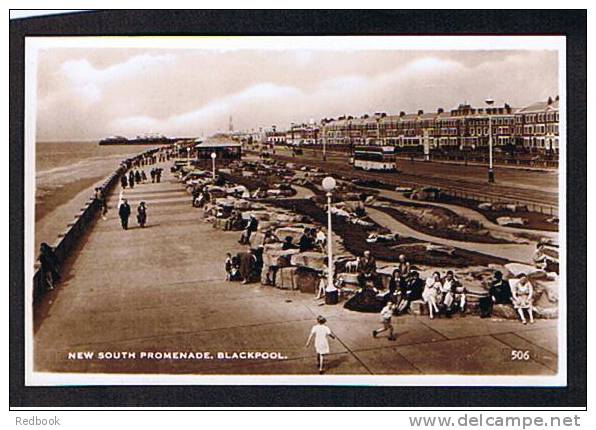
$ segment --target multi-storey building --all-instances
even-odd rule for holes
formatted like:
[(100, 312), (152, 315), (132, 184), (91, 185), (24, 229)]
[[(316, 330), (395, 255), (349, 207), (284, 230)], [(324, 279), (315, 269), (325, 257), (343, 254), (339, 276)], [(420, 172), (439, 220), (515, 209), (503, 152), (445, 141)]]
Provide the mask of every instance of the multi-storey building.
[(550, 98), (544, 102), (538, 102), (518, 110), (515, 114), (515, 135), (517, 144), (534, 151), (551, 151), (558, 152), (559, 148), (559, 100), (558, 96), (554, 99)]
[(309, 145), (318, 143), (320, 135), (320, 129), (318, 125), (314, 124), (291, 124), (290, 129), (285, 132), (285, 140), (287, 144), (294, 145), (300, 145), (305, 144)]
[(468, 104), (462, 104), (446, 113), (441, 107), (436, 112), (424, 113), (421, 109), (416, 114), (401, 112), (397, 115), (387, 115), (383, 113), (357, 118), (343, 116), (335, 120), (324, 119), (321, 124), (320, 138), (327, 144), (349, 144), (354, 145), (379, 144), (403, 147), (422, 147), (448, 149), (476, 149), (488, 146), (491, 131), (495, 148), (513, 145), (522, 146), (527, 149), (558, 150), (558, 98), (544, 102), (535, 103), (522, 109), (515, 109), (506, 104), (498, 107), (475, 108)]

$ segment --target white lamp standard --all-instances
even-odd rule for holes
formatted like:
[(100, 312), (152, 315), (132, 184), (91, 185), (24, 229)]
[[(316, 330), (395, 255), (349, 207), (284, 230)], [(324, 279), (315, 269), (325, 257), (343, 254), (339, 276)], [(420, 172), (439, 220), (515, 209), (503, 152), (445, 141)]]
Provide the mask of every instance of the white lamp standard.
[(215, 162), (217, 156), (215, 152), (213, 152), (211, 153), (212, 165), (212, 171), (213, 179), (215, 182), (216, 177), (216, 173)]
[(333, 284), (334, 269), (333, 265), (332, 244), (332, 223), (331, 202), (332, 192), (336, 186), (336, 180), (332, 177), (328, 176), (323, 179), (322, 184), (323, 189), (326, 191), (328, 211), (327, 242), (328, 266), (328, 273), (327, 288), (331, 287)]
[(191, 151), (190, 147), (188, 147), (186, 148), (187, 156), (187, 164), (189, 167), (190, 163), (190, 151)]
[[(492, 113), (488, 112), (489, 134), (489, 157), (488, 180), (489, 183), (494, 183), (495, 179), (494, 177), (493, 164), (493, 148), (492, 125), (492, 119), (491, 114)], [(486, 99), (485, 102), (489, 107), (493, 105), (494, 101), (493, 99)]]

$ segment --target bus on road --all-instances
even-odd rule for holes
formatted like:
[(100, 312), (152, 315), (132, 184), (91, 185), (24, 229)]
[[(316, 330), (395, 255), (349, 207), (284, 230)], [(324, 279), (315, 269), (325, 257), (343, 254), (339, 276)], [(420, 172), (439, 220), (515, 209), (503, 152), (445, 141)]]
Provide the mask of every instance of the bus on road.
[(370, 171), (396, 171), (396, 154), (394, 146), (384, 146), (369, 145), (365, 146), (358, 146), (354, 148), (351, 161), (355, 168)]

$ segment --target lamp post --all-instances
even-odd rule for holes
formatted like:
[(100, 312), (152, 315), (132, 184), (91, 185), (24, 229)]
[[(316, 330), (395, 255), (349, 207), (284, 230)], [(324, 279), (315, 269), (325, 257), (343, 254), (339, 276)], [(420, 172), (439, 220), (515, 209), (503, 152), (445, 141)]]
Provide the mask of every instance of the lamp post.
[[(495, 181), (493, 167), (493, 147), (492, 124), (492, 120), (491, 113), (488, 113), (489, 133), (489, 157), (488, 180), (489, 183), (494, 183)], [(494, 101), (493, 99), (486, 99), (485, 102), (489, 107), (493, 105)]]
[(326, 191), (328, 211), (327, 242), (328, 265), (327, 284), (328, 288), (332, 286), (333, 284), (334, 269), (333, 266), (332, 243), (332, 223), (331, 202), (332, 192), (336, 186), (336, 180), (332, 177), (328, 176), (323, 179), (322, 184), (323, 189)]
[(217, 156), (215, 152), (213, 152), (211, 153), (212, 165), (212, 170), (213, 180), (214, 182), (216, 178), (216, 174), (215, 161)]
[(188, 147), (186, 148), (187, 156), (187, 166), (190, 166), (190, 151), (191, 151), (190, 147)]

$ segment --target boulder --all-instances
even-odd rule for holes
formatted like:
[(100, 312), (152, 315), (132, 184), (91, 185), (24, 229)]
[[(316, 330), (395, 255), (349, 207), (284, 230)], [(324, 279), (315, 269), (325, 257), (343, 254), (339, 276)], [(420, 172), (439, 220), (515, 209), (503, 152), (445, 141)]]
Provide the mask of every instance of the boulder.
[(496, 318), (511, 319), (518, 319), (519, 315), (512, 305), (506, 304), (495, 304), (493, 307), (492, 316)]
[(286, 237), (290, 236), (295, 244), (298, 244), (298, 242), (303, 233), (304, 229), (297, 227), (284, 227), (276, 229), (275, 233), (280, 240), (284, 241)]
[(302, 252), (291, 255), (291, 265), (296, 266), (305, 267), (316, 270), (322, 270), (326, 268), (327, 264), (327, 256), (320, 252)]
[(275, 266), (279, 265), (281, 260), (287, 260), (287, 265), (291, 264), (292, 255), (298, 253), (297, 249), (284, 250), (278, 249), (280, 250), (265, 249), (263, 253), (263, 263), (268, 266)]
[(306, 268), (300, 267), (295, 269), (294, 282), (298, 289), (303, 293), (315, 294), (318, 288), (320, 278), (319, 274), (315, 271)]
[(423, 315), (428, 315), (428, 308), (425, 302), (421, 300), (417, 300), (410, 302), (409, 310), (411, 314), (420, 316)]
[(289, 290), (293, 290), (298, 289), (296, 282), (296, 272), (298, 268), (294, 267), (284, 267), (277, 270), (276, 278), (275, 287), (281, 289)]
[(426, 249), (428, 252), (441, 253), (449, 255), (451, 255), (455, 252), (455, 248), (448, 246), (441, 245), (437, 245), (429, 243), (430, 244), (426, 244)]
[(524, 273), (530, 278), (546, 278), (547, 276), (545, 271), (541, 269), (535, 267), (531, 265), (519, 263), (509, 263), (505, 264), (505, 268), (513, 275), (512, 277), (518, 276), (519, 274)]
[(497, 223), (502, 226), (522, 226), (526, 224), (526, 220), (520, 217), (498, 217), (496, 220)]

